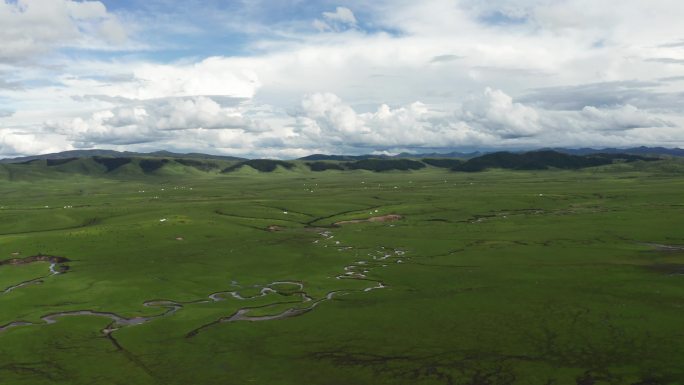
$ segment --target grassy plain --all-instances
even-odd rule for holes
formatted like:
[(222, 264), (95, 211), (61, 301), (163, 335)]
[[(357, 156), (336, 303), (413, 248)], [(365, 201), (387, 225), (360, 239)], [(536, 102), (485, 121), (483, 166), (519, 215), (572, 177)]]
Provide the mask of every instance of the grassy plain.
[[(563, 385), (621, 384), (638, 385), (684, 384), (684, 251), (675, 246), (684, 244), (684, 174), (675, 160), (566, 171), (456, 173), (431, 167), (419, 171), (376, 173), (364, 171), (306, 171), (303, 166), (262, 174), (246, 167), (227, 175), (175, 169), (153, 175), (44, 173), (39, 166), (7, 167), (0, 176), (0, 260), (37, 255), (68, 257), (69, 273), (50, 275), (47, 262), (0, 266), (0, 326), (22, 321), (30, 324), (0, 330), (0, 384), (196, 384), (343, 385), (354, 384)], [(41, 317), (84, 310), (113, 314), (126, 320), (145, 319), (138, 324), (118, 325), (107, 316), (69, 315), (48, 323)], [(400, 221), (332, 226), (334, 222), (391, 214), (404, 216)], [(43, 276), (42, 282), (2, 293), (3, 288)], [(221, 323), (246, 307), (251, 318)]]

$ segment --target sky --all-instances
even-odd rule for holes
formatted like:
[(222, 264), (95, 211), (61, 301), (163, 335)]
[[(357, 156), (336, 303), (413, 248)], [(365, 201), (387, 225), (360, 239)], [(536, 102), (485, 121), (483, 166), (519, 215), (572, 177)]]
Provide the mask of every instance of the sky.
[(552, 147), (612, 147), (651, 146), (684, 147), (684, 3), (680, 0), (352, 0), (348, 1), (308, 0), (0, 0), (0, 158), (93, 148), (135, 151), (169, 150), (254, 157), (293, 158), (316, 153), (355, 154), (381, 154), (487, 150), (518, 150)]

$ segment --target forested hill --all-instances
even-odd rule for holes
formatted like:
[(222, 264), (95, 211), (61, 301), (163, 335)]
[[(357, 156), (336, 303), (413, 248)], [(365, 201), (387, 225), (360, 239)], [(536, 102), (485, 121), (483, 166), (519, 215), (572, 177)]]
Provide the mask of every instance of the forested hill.
[(554, 151), (547, 150), (530, 152), (520, 154), (516, 153), (500, 152), (488, 154), (470, 159), (452, 168), (455, 171), (477, 172), (495, 168), (521, 170), (540, 170), (552, 168), (563, 169), (578, 169), (606, 165), (611, 164), (617, 161), (627, 162), (642, 161), (654, 161), (661, 158), (627, 154), (604, 154), (572, 155)]

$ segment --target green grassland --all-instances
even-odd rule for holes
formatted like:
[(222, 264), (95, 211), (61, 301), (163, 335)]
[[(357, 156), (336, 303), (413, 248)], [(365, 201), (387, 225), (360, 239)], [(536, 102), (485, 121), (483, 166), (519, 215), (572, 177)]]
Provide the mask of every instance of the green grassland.
[[(684, 384), (684, 248), (684, 173), (681, 161), (671, 160), (610, 165), (579, 170), (455, 172), (429, 165), (416, 171), (310, 171), (304, 162), (262, 173), (246, 165), (221, 173), (235, 162), (213, 161), (216, 165), (170, 162), (139, 167), (139, 159), (112, 170), (90, 158), (50, 165), (44, 161), (0, 166), (0, 261), (39, 255), (68, 257), (67, 273), (51, 274), (48, 262), (0, 266), (0, 385), (83, 384), (192, 384), (347, 385), (351, 384), (562, 385), (651, 385)], [(341, 221), (390, 215), (402, 215), (402, 220), (333, 225)], [(4, 289), (36, 277), (42, 281), (3, 293)]]

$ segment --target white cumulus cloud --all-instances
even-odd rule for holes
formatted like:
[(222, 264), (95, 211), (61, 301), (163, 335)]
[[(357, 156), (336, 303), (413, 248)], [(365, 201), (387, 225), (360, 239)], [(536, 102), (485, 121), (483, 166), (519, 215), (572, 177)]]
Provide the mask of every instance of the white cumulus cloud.
[(336, 7), (335, 12), (323, 12), (323, 17), (327, 20), (334, 22), (338, 22), (346, 24), (356, 24), (357, 21), (353, 12), (349, 8), (343, 7)]
[(18, 156), (28, 154), (34, 154), (56, 152), (65, 150), (70, 148), (69, 144), (57, 135), (44, 135), (12, 129), (4, 129), (0, 128), (0, 154), (7, 156)]
[(469, 99), (464, 105), (459, 117), (472, 126), (477, 127), (478, 130), (502, 137), (511, 137), (530, 136), (540, 132), (542, 128), (539, 121), (539, 114), (534, 108), (518, 103), (514, 103), (512, 98), (500, 90), (495, 90), (488, 88), (484, 91), (484, 95)]
[(462, 148), (483, 147), (488, 148), (511, 147), (544, 147), (552, 145), (572, 145), (589, 146), (595, 143), (617, 142), (623, 144), (639, 140), (639, 136), (646, 135), (644, 142), (658, 132), (670, 132), (674, 124), (663, 118), (630, 105), (603, 107), (588, 106), (578, 111), (547, 110), (517, 102), (501, 90), (486, 88), (482, 93), (473, 96), (453, 110), (444, 110), (418, 102), (395, 108), (384, 104), (379, 106), (375, 112), (359, 113), (335, 95), (330, 93), (309, 95), (302, 102), (301, 112), (297, 119), (295, 132), (310, 143), (320, 145), (324, 142), (330, 147), (343, 145), (378, 149), (395, 148), (437, 148), (441, 147)]
[(357, 20), (351, 9), (345, 7), (337, 6), (334, 12), (322, 12), (323, 20), (317, 19), (313, 21), (313, 26), (320, 31), (339, 31), (348, 27), (355, 27), (357, 24)]
[(50, 121), (44, 125), (48, 131), (63, 135), (80, 144), (132, 144), (158, 141), (177, 136), (173, 131), (194, 130), (226, 130), (235, 129), (254, 132), (266, 130), (268, 125), (244, 116), (244, 108), (239, 106), (224, 107), (207, 96), (174, 98), (134, 102), (108, 110), (97, 111), (88, 117), (78, 117), (70, 120)]
[(56, 48), (67, 47), (91, 47), (98, 45), (120, 44), (126, 40), (127, 36), (117, 17), (108, 12), (104, 4), (98, 1), (46, 0), (20, 0), (13, 2), (1, 0), (0, 8), (0, 62), (22, 61)]

